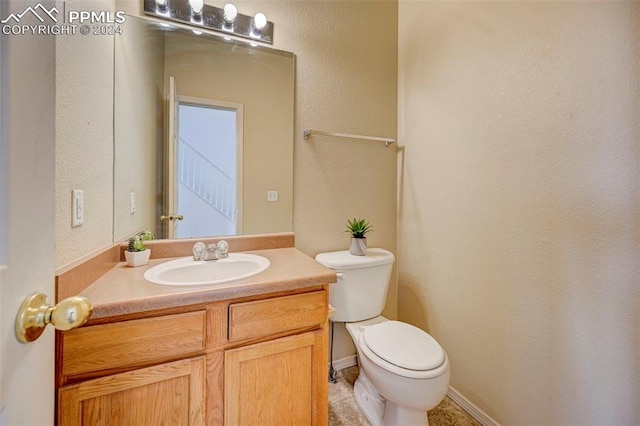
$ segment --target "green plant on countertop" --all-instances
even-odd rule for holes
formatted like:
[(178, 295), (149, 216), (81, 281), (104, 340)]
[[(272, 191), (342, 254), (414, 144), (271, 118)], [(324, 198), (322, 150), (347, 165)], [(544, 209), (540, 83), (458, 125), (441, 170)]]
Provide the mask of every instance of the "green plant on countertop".
[(347, 228), (345, 232), (349, 233), (355, 238), (365, 238), (367, 233), (373, 231), (372, 225), (364, 219), (359, 219), (353, 218), (352, 220), (348, 220)]
[(148, 248), (144, 245), (144, 241), (147, 241), (155, 239), (153, 233), (147, 230), (143, 230), (142, 232), (129, 238), (127, 251), (132, 252), (137, 252), (144, 251)]

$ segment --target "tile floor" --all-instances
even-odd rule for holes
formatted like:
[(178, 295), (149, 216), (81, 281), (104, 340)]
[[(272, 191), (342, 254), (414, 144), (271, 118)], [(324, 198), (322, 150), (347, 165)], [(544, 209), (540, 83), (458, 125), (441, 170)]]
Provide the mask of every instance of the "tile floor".
[[(353, 385), (358, 373), (358, 367), (354, 366), (339, 371), (337, 375), (338, 379), (338, 383), (329, 383), (329, 426), (370, 426), (370, 424), (357, 407), (353, 398)], [(479, 424), (475, 421), (450, 399), (447, 396), (444, 401), (435, 408), (428, 412), (429, 426), (479, 426)]]

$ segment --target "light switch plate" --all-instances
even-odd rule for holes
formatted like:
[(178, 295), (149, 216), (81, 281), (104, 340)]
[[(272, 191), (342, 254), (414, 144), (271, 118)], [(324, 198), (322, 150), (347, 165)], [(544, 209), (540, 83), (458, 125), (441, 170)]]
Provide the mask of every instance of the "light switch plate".
[(78, 227), (84, 224), (84, 190), (73, 189), (72, 192), (72, 227)]
[(277, 190), (270, 190), (268, 191), (267, 192), (267, 201), (270, 202), (277, 202), (278, 200), (278, 195), (279, 195)]
[(136, 193), (132, 191), (131, 190), (130, 197), (130, 214), (134, 214), (136, 210)]

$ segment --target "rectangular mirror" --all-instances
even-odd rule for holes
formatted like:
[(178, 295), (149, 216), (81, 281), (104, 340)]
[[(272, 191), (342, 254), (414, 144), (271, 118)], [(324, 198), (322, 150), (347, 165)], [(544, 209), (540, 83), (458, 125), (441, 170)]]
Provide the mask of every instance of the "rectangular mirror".
[(149, 229), (162, 238), (182, 238), (292, 231), (293, 132), (295, 67), (295, 56), (291, 53), (177, 27), (163, 25), (154, 20), (128, 16), (124, 33), (115, 38), (114, 107), (114, 241), (118, 241), (142, 229)]

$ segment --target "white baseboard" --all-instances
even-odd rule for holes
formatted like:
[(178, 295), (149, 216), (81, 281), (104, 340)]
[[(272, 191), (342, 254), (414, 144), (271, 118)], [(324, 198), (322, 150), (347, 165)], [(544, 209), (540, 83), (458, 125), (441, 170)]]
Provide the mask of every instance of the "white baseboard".
[(493, 419), (452, 387), (450, 387), (446, 395), (452, 400), (459, 406), (479, 423), (483, 426), (500, 426), (500, 424)]
[(357, 365), (357, 359), (356, 355), (352, 355), (347, 357), (336, 360), (333, 361), (333, 366), (335, 371), (337, 371), (353, 366)]

